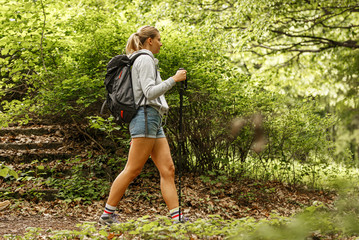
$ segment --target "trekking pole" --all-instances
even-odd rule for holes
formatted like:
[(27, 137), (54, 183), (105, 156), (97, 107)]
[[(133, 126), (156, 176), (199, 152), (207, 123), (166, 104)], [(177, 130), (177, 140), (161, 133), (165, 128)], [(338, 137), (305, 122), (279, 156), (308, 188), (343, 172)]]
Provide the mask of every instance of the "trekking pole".
[[(179, 220), (180, 222), (182, 221), (181, 200), (181, 190), (182, 166), (181, 166), (183, 161), (184, 145), (183, 126), (183, 100), (184, 91), (187, 87), (187, 77), (186, 80), (181, 82), (180, 93), (180, 100), (179, 119), (179, 155), (180, 153), (179, 160), (178, 168), (179, 174)], [(181, 70), (185, 70), (182, 68), (178, 69)]]

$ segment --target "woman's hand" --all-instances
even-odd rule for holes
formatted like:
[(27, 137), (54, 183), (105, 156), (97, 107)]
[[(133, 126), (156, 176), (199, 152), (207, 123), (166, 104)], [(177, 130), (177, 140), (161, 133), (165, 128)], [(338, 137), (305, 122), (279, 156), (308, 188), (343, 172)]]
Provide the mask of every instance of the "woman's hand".
[(174, 76), (172, 77), (175, 81), (176, 82), (180, 82), (186, 80), (187, 76), (185, 75), (187, 75), (187, 71), (183, 69), (184, 70), (178, 70)]

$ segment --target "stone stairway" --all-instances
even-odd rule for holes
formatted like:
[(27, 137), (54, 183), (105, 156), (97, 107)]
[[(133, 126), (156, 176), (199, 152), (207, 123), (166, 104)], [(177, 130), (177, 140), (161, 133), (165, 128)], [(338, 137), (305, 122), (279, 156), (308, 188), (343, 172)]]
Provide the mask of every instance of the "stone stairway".
[(64, 134), (61, 130), (61, 126), (43, 126), (39, 127), (13, 127), (0, 129), (0, 161), (7, 163), (22, 163), (29, 162), (36, 160), (48, 159), (48, 160), (69, 158), (73, 155), (72, 152), (67, 149), (63, 142)]
[(3, 193), (12, 197), (27, 197), (30, 191), (34, 197), (37, 193), (42, 195), (44, 199), (52, 200), (57, 191), (56, 189), (51, 189), (44, 183), (47, 176), (63, 177), (71, 172), (70, 169), (73, 164), (70, 159), (80, 154), (79, 149), (67, 140), (66, 142), (66, 131), (63, 126), (55, 125), (43, 125), (39, 126), (29, 126), (4, 128), (0, 129), (0, 163), (9, 166), (19, 173), (21, 181), (9, 180), (0, 178), (0, 200)]

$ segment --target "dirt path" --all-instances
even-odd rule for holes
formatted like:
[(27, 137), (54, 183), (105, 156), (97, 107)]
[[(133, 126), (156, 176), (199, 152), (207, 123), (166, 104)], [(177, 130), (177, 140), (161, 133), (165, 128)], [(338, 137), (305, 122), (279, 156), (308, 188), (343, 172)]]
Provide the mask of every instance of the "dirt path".
[(46, 230), (46, 229), (59, 230), (67, 229), (68, 230), (73, 230), (78, 222), (75, 218), (62, 217), (46, 216), (32, 216), (28, 217), (22, 216), (2, 216), (0, 219), (0, 235), (10, 234), (13, 235), (21, 235), (25, 233), (27, 228), (40, 228)]
[(50, 229), (55, 230), (71, 230), (76, 229), (76, 224), (86, 221), (94, 221), (89, 214), (80, 215), (79, 208), (70, 208), (64, 203), (57, 201), (57, 203), (51, 202), (33, 203), (26, 201), (13, 200), (11, 206), (0, 213), (0, 237), (6, 234), (17, 235), (23, 235), (26, 231), (27, 228), (40, 228), (44, 230)]
[[(253, 217), (257, 219), (270, 217), (273, 212), (282, 216), (289, 216), (312, 204), (316, 201), (322, 202), (326, 205), (331, 206), (336, 195), (320, 191), (311, 191), (304, 189), (293, 189), (277, 182), (260, 183), (248, 180), (244, 181), (239, 184), (229, 183), (221, 188), (225, 190), (220, 193), (210, 190), (216, 190), (217, 188), (202, 182), (197, 178), (191, 177), (186, 177), (184, 181), (183, 194), (183, 202), (185, 215), (189, 217), (192, 222), (199, 218), (206, 218), (210, 214), (214, 214), (219, 215), (225, 219), (236, 219), (244, 217)], [(62, 200), (38, 202), (39, 203), (23, 200), (11, 200), (12, 203), (10, 207), (0, 212), (0, 237), (5, 234), (18, 235), (23, 235), (28, 227), (40, 228), (45, 231), (49, 229), (56, 230), (71, 230), (76, 229), (76, 225), (86, 222), (96, 222), (103, 209), (105, 201), (95, 201), (91, 204), (67, 203)], [(131, 193), (121, 201), (118, 214), (121, 222), (125, 222), (131, 219), (136, 219), (145, 215), (148, 215), (154, 218), (160, 215), (167, 215), (168, 213), (162, 198), (158, 187), (154, 185), (152, 191), (147, 191), (147, 196), (137, 195), (134, 194), (143, 192), (143, 186), (139, 185), (135, 185), (131, 187)]]

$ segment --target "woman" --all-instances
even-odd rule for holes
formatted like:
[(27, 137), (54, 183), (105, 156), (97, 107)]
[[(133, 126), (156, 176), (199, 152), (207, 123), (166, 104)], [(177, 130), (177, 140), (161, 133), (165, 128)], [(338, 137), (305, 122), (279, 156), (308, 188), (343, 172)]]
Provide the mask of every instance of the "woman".
[[(118, 204), (130, 183), (138, 176), (150, 155), (160, 173), (160, 179), (161, 191), (166, 204), (174, 221), (179, 221), (179, 206), (178, 197), (175, 184), (175, 170), (168, 143), (162, 127), (162, 116), (168, 112), (168, 106), (163, 94), (173, 87), (176, 83), (186, 79), (186, 70), (178, 70), (175, 75), (162, 82), (159, 72), (157, 70), (158, 60), (154, 58), (154, 54), (158, 54), (162, 45), (159, 31), (155, 28), (150, 26), (144, 26), (135, 33), (131, 35), (127, 42), (126, 51), (127, 56), (139, 53), (147, 53), (138, 57), (134, 63), (131, 71), (135, 101), (138, 103), (144, 93), (146, 100), (142, 102), (137, 114), (132, 120), (129, 127), (132, 140), (131, 146), (129, 152), (127, 163), (124, 169), (117, 177), (113, 183), (110, 192), (104, 211), (98, 222), (103, 225), (110, 225), (114, 223), (118, 223), (114, 213)], [(146, 129), (145, 110), (143, 105), (146, 105), (147, 117), (147, 132)]]

